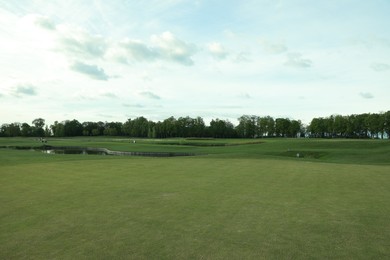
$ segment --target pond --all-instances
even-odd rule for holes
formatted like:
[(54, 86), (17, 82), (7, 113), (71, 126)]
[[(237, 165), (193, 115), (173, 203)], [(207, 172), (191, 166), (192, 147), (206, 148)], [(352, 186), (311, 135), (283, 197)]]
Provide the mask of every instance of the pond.
[(69, 154), (92, 155), (101, 155), (124, 156), (133, 156), (156, 157), (166, 157), (187, 156), (194, 156), (197, 154), (189, 153), (167, 152), (139, 152), (117, 151), (112, 151), (105, 148), (101, 148), (79, 147), (50, 147), (46, 146), (45, 149), (42, 149), (42, 152), (50, 154)]
[(81, 149), (83, 148), (77, 149), (73, 149), (73, 148), (71, 149), (40, 149), (38, 150), (44, 152), (42, 153), (53, 154), (71, 154), (90, 155), (107, 155), (109, 154), (105, 151), (96, 150), (86, 149)]
[(166, 157), (189, 156), (193, 156), (198, 155), (193, 153), (171, 152), (140, 152), (118, 151), (114, 151), (104, 148), (81, 147), (73, 146), (64, 146), (58, 147), (45, 145), (38, 147), (14, 146), (0, 147), (1, 148), (5, 148), (23, 150), (41, 151), (42, 153), (51, 154), (68, 154), (91, 155), (101, 155), (124, 156), (134, 156), (155, 157)]

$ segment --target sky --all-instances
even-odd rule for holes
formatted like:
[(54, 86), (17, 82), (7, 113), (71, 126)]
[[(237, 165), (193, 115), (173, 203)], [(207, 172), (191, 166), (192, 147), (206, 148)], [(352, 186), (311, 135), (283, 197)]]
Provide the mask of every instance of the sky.
[(241, 114), (290, 118), (307, 124), (315, 117), (325, 117), (334, 114), (346, 115), (364, 113), (376, 113), (390, 110), (390, 0), (320, 0), (316, 1), (306, 0), (164, 0), (84, 0), (53, 1), (39, 0), (0, 0), (0, 123), (25, 122), (30, 123), (37, 118), (44, 118), (47, 124), (65, 120), (121, 122), (141, 116), (156, 122), (171, 117), (202, 117), (206, 123), (217, 118), (236, 123)]

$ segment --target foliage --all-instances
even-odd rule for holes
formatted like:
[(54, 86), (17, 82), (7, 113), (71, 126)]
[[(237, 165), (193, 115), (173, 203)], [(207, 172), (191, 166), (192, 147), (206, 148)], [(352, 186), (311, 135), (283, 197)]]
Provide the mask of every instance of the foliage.
[(325, 118), (313, 118), (308, 127), (304, 126), (300, 120), (292, 120), (288, 118), (274, 118), (270, 116), (261, 117), (254, 115), (243, 115), (238, 118), (238, 125), (235, 126), (227, 120), (215, 119), (211, 120), (208, 127), (201, 117), (192, 118), (188, 116), (176, 118), (170, 117), (162, 121), (154, 122), (149, 120), (142, 116), (134, 119), (128, 119), (125, 123), (117, 122), (91, 122), (89, 121), (81, 123), (75, 119), (60, 122), (55, 121), (53, 125), (44, 127), (46, 121), (41, 118), (35, 119), (32, 126), (26, 123), (21, 124), (16, 122), (9, 124), (3, 124), (0, 128), (0, 136), (7, 137), (25, 136), (23, 137), (34, 136), (39, 137), (48, 136), (63, 137), (86, 136), (126, 136), (147, 138), (164, 138), (181, 137), (185, 138), (189, 137), (202, 138), (208, 137), (217, 138), (253, 138), (276, 137), (306, 137), (306, 136), (318, 138), (382, 138), (390, 136), (390, 110), (385, 113), (380, 113), (351, 115), (347, 116), (335, 115)]
[(311, 137), (346, 138), (384, 138), (385, 134), (389, 137), (390, 121), (390, 110), (385, 113), (374, 113), (370, 114), (366, 113), (362, 114), (345, 116), (335, 115), (325, 118), (313, 118), (309, 126), (309, 134)]

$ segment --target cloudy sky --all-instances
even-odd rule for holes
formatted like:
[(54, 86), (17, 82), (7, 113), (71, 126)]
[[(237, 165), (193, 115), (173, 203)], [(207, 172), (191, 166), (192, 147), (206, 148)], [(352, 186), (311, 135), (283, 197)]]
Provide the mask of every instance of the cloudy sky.
[(206, 122), (213, 118), (228, 119), (234, 123), (243, 114), (299, 119), (308, 124), (313, 117), (384, 111), (390, 110), (390, 0), (361, 1), (357, 0), (245, 0), (239, 1), (223, 0), (124, 0), (66, 1), (22, 0), (12, 1), (0, 0), (0, 123), (27, 122), (42, 116), (50, 125), (54, 120), (105, 121), (123, 121), (140, 116), (156, 121), (173, 116), (202, 116)]

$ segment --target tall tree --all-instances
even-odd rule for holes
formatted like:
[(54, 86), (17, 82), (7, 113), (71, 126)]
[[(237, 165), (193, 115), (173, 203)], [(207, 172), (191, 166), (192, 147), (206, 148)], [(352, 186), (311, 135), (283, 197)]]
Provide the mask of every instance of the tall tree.
[(41, 137), (45, 136), (44, 126), (45, 124), (45, 120), (41, 118), (37, 118), (32, 121), (33, 126), (34, 124), (33, 132), (34, 136)]
[(346, 117), (339, 115), (335, 115), (334, 118), (334, 128), (335, 136), (338, 137), (345, 137), (347, 132), (347, 125), (348, 121)]
[(257, 131), (256, 127), (257, 128), (256, 124), (258, 120), (258, 117), (253, 115), (252, 116), (246, 115), (244, 115), (239, 118), (238, 119), (239, 123), (237, 127), (236, 126), (236, 130), (239, 136), (245, 138), (254, 138), (256, 135)]
[(390, 111), (388, 111), (384, 113), (384, 131), (387, 135), (387, 138), (390, 138)]
[(21, 126), (21, 135), (24, 137), (28, 137), (33, 135), (33, 131), (32, 127), (28, 124), (27, 123), (23, 123)]
[(379, 135), (383, 127), (382, 128), (383, 123), (381, 121), (381, 116), (380, 114), (372, 113), (374, 114), (369, 114), (367, 118), (368, 124), (368, 130), (371, 137), (375, 138), (379, 138)]
[(64, 128), (65, 137), (66, 136), (70, 137), (75, 136), (82, 136), (83, 134), (83, 127), (81, 123), (78, 120), (74, 119), (70, 121), (69, 120), (65, 121)]
[(57, 121), (55, 121), (53, 125), (50, 126), (53, 134), (56, 137), (64, 137), (65, 135), (64, 123), (60, 123)]

